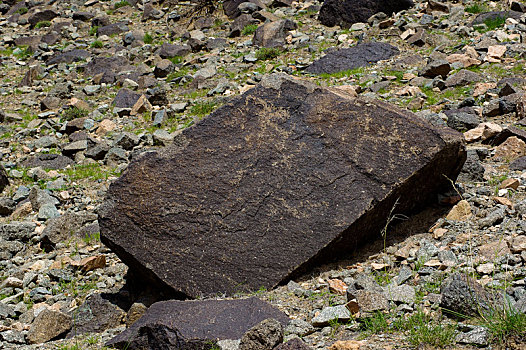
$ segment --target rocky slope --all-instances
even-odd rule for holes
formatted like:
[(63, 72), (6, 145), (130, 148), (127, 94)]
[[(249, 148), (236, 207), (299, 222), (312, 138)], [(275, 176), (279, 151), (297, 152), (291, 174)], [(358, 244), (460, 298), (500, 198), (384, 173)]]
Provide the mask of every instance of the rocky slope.
[[(526, 101), (522, 87), (526, 84), (524, 31), (526, 27), (525, 5), (516, 1), (416, 1), (413, 7), (393, 15), (378, 13), (362, 23), (339, 22), (342, 27), (326, 27), (318, 16), (322, 3), (281, 1), (225, 2), (216, 10), (186, 2), (147, 3), (99, 1), (2, 1), (0, 24), (1, 79), (0, 86), (0, 154), (5, 173), (0, 173), (0, 257), (0, 349), (101, 349), (104, 343), (136, 320), (160, 296), (135, 282), (123, 263), (101, 243), (96, 214), (110, 184), (137, 154), (170, 145), (179, 133), (233, 97), (255, 86), (265, 74), (281, 72), (325, 86), (337, 86), (408, 109), (435, 125), (445, 124), (465, 134), (469, 157), (457, 182), (457, 190), (438, 198), (436, 205), (409, 219), (396, 214), (395, 207), (388, 221), (399, 225), (378, 233), (378, 240), (355, 252), (349, 252), (349, 259), (316, 270), (274, 290), (253, 293), (285, 312), (293, 321), (283, 330), (285, 341), (299, 336), (311, 348), (354, 349), (414, 348), (420, 346), (524, 348), (526, 323), (526, 205), (525, 198), (526, 140)], [(389, 49), (357, 49), (359, 43), (390, 43)], [(236, 348), (235, 343), (221, 344), (221, 348)]]

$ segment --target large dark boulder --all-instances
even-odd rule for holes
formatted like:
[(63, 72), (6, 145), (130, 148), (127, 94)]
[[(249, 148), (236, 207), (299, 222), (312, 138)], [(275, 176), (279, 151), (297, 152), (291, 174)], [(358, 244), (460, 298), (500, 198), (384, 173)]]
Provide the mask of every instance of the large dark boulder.
[(353, 23), (366, 22), (373, 15), (377, 13), (382, 12), (388, 15), (397, 12), (411, 8), (414, 4), (412, 0), (325, 0), (320, 10), (318, 18), (322, 24), (330, 27), (338, 25), (344, 28), (349, 28)]
[(395, 203), (397, 213), (406, 213), (436, 199), (436, 193), (456, 178), (466, 157), (461, 134), (449, 128), (436, 128), (411, 113), (382, 102), (363, 98), (352, 98), (342, 90), (324, 88), (283, 75), (270, 75), (258, 86), (235, 98), (193, 127), (183, 131), (173, 146), (157, 152), (147, 152), (137, 157), (119, 179), (110, 186), (106, 199), (99, 212), (102, 241), (134, 270), (159, 287), (193, 297), (273, 287), (318, 263), (346, 255), (366, 240), (378, 237)]
[(68, 157), (56, 154), (40, 154), (28, 158), (22, 162), (23, 166), (28, 168), (41, 167), (44, 169), (63, 169), (70, 165), (73, 165), (75, 162)]
[(385, 60), (399, 54), (399, 49), (387, 43), (375, 42), (365, 43), (348, 48), (333, 50), (323, 57), (315, 61), (309, 66), (306, 69), (307, 72), (315, 74), (331, 74), (348, 70), (350, 70), (371, 65), (381, 60)]
[(94, 76), (99, 74), (103, 74), (100, 82), (107, 83), (113, 83), (117, 74), (124, 71), (137, 69), (131, 65), (126, 57), (120, 56), (114, 56), (110, 57), (95, 57), (88, 63), (84, 67), (84, 74), (88, 76)]
[(108, 342), (108, 346), (131, 350), (182, 349), (212, 349), (218, 340), (231, 339), (239, 339), (250, 329), (266, 319), (275, 319), (285, 326), (289, 320), (286, 315), (269, 304), (253, 297), (248, 299), (223, 300), (181, 301), (164, 301), (153, 304), (142, 317), (126, 330)]
[(9, 181), (8, 176), (6, 170), (2, 167), (4, 166), (0, 165), (0, 194), (4, 189), (4, 188), (8, 186), (9, 185)]
[(69, 51), (56, 53), (47, 60), (46, 64), (49, 65), (63, 63), (71, 63), (81, 61), (86, 59), (92, 55), (88, 51), (81, 49), (74, 49)]

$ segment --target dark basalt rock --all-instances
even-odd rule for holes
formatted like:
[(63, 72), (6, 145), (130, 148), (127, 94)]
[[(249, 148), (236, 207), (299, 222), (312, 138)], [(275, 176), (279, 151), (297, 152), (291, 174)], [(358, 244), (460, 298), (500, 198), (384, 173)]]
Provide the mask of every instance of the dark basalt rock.
[(108, 346), (131, 350), (180, 349), (212, 349), (218, 340), (231, 339), (239, 339), (251, 328), (266, 319), (271, 318), (278, 320), (284, 326), (289, 322), (288, 317), (283, 313), (269, 304), (253, 297), (248, 299), (223, 300), (181, 301), (164, 301), (153, 304), (139, 320), (126, 330), (108, 342)]
[(128, 70), (134, 70), (133, 66), (129, 64), (128, 58), (121, 56), (114, 56), (112, 57), (96, 57), (84, 66), (84, 73), (88, 76), (94, 76), (98, 74), (103, 74), (101, 82), (108, 83), (114, 83), (116, 74)]
[(348, 28), (355, 23), (362, 22), (366, 23), (370, 17), (377, 13), (382, 12), (388, 15), (397, 12), (411, 8), (415, 4), (410, 0), (325, 0), (320, 10), (318, 18), (323, 25), (331, 27), (338, 25), (344, 28)]
[(344, 256), (364, 241), (378, 236), (395, 202), (397, 211), (405, 214), (435, 199), (436, 192), (450, 185), (448, 178), (455, 180), (466, 158), (461, 134), (449, 128), (436, 128), (411, 113), (372, 99), (351, 97), (341, 90), (323, 88), (282, 75), (270, 75), (259, 85), (223, 106), (195, 126), (185, 130), (175, 141), (175, 145), (158, 152), (147, 152), (137, 157), (119, 179), (110, 186), (107, 197), (99, 212), (102, 241), (143, 278), (172, 293), (177, 292), (193, 297), (273, 287), (322, 262)]
[(6, 170), (2, 167), (4, 166), (0, 165), (0, 194), (4, 189), (5, 187), (9, 185), (9, 181), (8, 176)]
[(39, 155), (26, 159), (22, 164), (23, 166), (28, 168), (41, 167), (44, 169), (63, 169), (70, 165), (76, 163), (68, 157), (57, 154), (39, 154)]
[(386, 43), (371, 43), (364, 43), (348, 48), (336, 50), (330, 52), (322, 58), (315, 61), (305, 69), (308, 73), (321, 74), (326, 73), (330, 74), (362, 67), (368, 66), (381, 60), (385, 60), (399, 54), (399, 50), (395, 47)]
[(80, 61), (86, 59), (92, 55), (87, 51), (82, 49), (75, 49), (70, 51), (58, 53), (52, 56), (47, 60), (46, 64), (49, 65), (63, 63), (71, 63)]
[(481, 24), (488, 20), (495, 20), (501, 18), (505, 19), (508, 18), (512, 18), (516, 20), (520, 20), (520, 19), (523, 14), (523, 13), (515, 11), (491, 11), (489, 12), (481, 13), (477, 15), (471, 24), (474, 25)]

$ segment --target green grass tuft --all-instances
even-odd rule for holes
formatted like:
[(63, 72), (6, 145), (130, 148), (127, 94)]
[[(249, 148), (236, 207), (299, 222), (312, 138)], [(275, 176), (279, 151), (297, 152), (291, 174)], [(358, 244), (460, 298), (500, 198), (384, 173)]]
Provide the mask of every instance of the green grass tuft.
[(241, 33), (244, 36), (254, 34), (258, 27), (258, 25), (256, 24), (251, 24), (244, 27)]
[(280, 49), (276, 48), (266, 48), (264, 47), (259, 49), (256, 53), (256, 58), (259, 60), (268, 60), (273, 59), (279, 56), (282, 52)]

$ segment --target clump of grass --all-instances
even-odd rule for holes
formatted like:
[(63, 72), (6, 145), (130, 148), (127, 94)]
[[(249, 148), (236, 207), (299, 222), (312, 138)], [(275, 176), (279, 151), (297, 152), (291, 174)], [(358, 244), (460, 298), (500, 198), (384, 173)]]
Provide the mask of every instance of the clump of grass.
[(38, 22), (35, 26), (36, 30), (37, 29), (45, 27), (49, 27), (51, 26), (51, 22), (49, 21), (42, 21)]
[(151, 44), (153, 42), (153, 38), (151, 34), (147, 33), (144, 35), (143, 42), (146, 44)]
[(506, 20), (506, 18), (502, 17), (497, 17), (493, 18), (489, 18), (483, 21), (484, 25), (485, 26), (477, 26), (476, 29), (478, 32), (483, 33), (485, 32), (494, 30), (501, 27), (505, 24)]
[(174, 64), (181, 64), (183, 61), (183, 57), (179, 56), (175, 56), (168, 59)]
[(241, 33), (243, 36), (248, 35), (254, 34), (258, 27), (258, 25), (256, 24), (249, 24), (244, 27)]
[(96, 242), (100, 242), (100, 232), (98, 232), (91, 235), (87, 233), (83, 239), (83, 240), (86, 244), (90, 244)]
[(88, 33), (91, 36), (95, 36), (97, 34), (97, 30), (98, 30), (100, 26), (94, 26), (92, 27), (91, 27)]
[(406, 322), (402, 322), (400, 327), (409, 332), (408, 337), (408, 341), (415, 346), (429, 345), (429, 346), (442, 348), (454, 344), (455, 334), (457, 326), (453, 324), (446, 324), (439, 320), (435, 320), (429, 315), (420, 310), (408, 318)]
[(95, 41), (91, 43), (90, 47), (93, 48), (102, 48), (103, 46), (103, 42), (99, 40), (95, 40)]
[(195, 115), (199, 117), (202, 117), (209, 114), (215, 109), (217, 104), (215, 102), (211, 101), (207, 101), (205, 102), (198, 102), (192, 106), (190, 110), (190, 114)]
[(20, 60), (25, 60), (30, 57), (32, 53), (33, 53), (31, 48), (27, 46), (21, 46), (13, 50), (13, 55), (19, 59)]
[(26, 7), (22, 7), (18, 9), (15, 13), (17, 13), (22, 15), (27, 13), (28, 12), (28, 8)]
[(97, 163), (92, 163), (94, 164), (78, 165), (65, 169), (64, 172), (72, 182), (73, 181), (84, 179), (97, 180), (107, 180), (111, 176), (119, 175), (115, 170), (106, 170), (102, 169), (101, 165)]
[(186, 76), (188, 74), (189, 70), (188, 68), (184, 67), (176, 71), (175, 71), (169, 74), (166, 79), (167, 82), (170, 82), (180, 77)]
[(486, 12), (487, 10), (487, 8), (483, 5), (481, 5), (477, 3), (474, 4), (466, 7), (465, 8), (465, 12), (473, 14), (477, 14), (479, 13)]
[(502, 309), (496, 308), (490, 310), (486, 312), (481, 316), (483, 325), (489, 330), (492, 342), (501, 343), (505, 342), (507, 339), (515, 337), (526, 341), (526, 314), (519, 311), (510, 305), (506, 305)]
[(256, 53), (256, 58), (259, 60), (268, 60), (273, 59), (277, 57), (281, 54), (281, 50), (277, 48), (266, 48), (264, 47), (259, 49)]
[(72, 107), (67, 109), (62, 113), (62, 117), (66, 120), (69, 121), (75, 119), (85, 117), (90, 113), (86, 110), (81, 108), (76, 107)]
[(368, 335), (384, 333), (389, 331), (390, 329), (389, 315), (385, 313), (378, 311), (371, 316), (363, 318), (361, 327), (364, 332), (364, 335), (368, 336)]
[(124, 0), (120, 1), (116, 3), (115, 2), (114, 9), (118, 9), (126, 6), (128, 6), (131, 4), (128, 1)]

